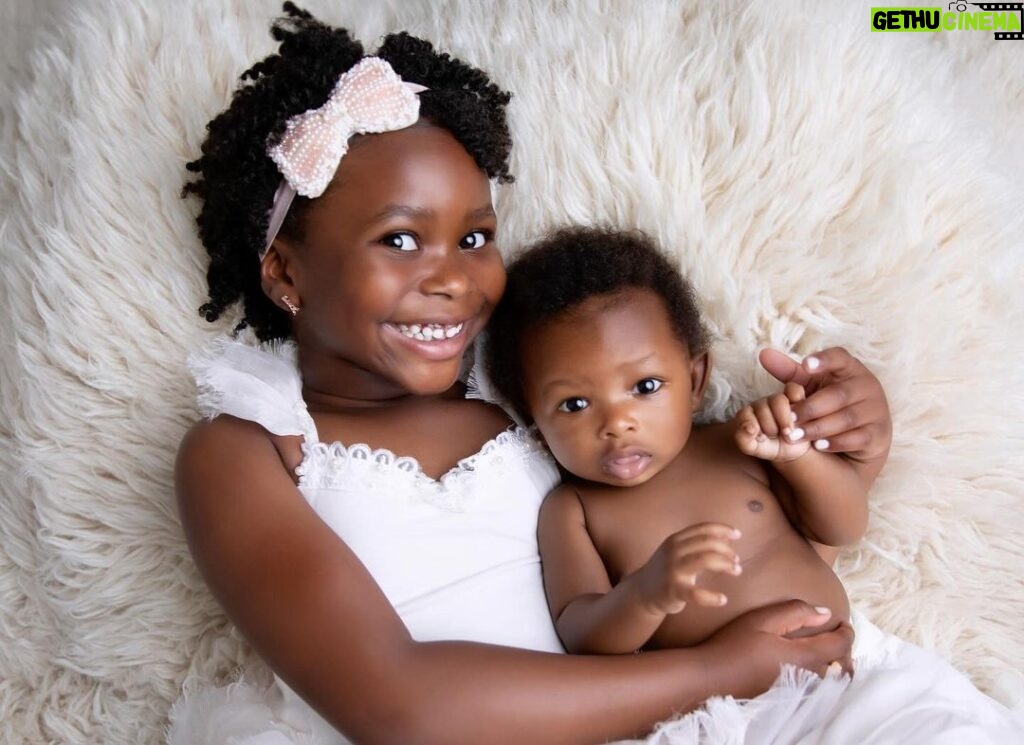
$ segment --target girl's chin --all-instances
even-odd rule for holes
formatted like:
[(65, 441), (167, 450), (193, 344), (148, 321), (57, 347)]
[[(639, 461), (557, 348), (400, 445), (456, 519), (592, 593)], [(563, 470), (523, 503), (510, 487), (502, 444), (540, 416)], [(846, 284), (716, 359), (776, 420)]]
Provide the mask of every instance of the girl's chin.
[(439, 364), (428, 365), (428, 369), (420, 371), (406, 370), (399, 381), (403, 388), (411, 395), (424, 396), (439, 395), (448, 391), (457, 383), (460, 367), (459, 360), (452, 363), (443, 365)]

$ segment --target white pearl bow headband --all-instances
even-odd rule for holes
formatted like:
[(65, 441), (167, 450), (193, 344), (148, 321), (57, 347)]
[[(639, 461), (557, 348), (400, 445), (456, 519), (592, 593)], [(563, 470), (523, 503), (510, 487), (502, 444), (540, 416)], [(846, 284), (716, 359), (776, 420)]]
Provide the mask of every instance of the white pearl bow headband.
[(423, 86), (403, 81), (386, 61), (377, 57), (366, 57), (340, 76), (328, 100), (319, 108), (309, 110), (290, 119), (279, 143), (269, 148), (268, 154), (277, 165), (283, 179), (275, 194), (265, 242), (260, 258), (264, 256), (275, 238), (296, 194), (311, 198), (321, 196), (333, 177), (353, 135), (394, 131), (413, 125), (419, 117), (419, 93), (427, 89)]

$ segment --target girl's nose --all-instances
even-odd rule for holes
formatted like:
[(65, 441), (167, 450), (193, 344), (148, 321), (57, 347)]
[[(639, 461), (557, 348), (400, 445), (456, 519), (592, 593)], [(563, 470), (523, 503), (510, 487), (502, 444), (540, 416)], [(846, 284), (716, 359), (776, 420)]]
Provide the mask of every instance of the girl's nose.
[(420, 285), (421, 291), (427, 295), (443, 295), (453, 298), (465, 295), (471, 284), (471, 278), (464, 268), (457, 252), (446, 251), (428, 260), (427, 270), (422, 279)]

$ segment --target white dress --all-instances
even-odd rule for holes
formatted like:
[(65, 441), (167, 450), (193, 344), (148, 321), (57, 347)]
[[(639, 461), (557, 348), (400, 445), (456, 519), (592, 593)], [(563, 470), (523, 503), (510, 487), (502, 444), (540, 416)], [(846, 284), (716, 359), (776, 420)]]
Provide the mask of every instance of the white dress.
[[(358, 444), (322, 443), (303, 400), (293, 344), (285, 342), (256, 347), (223, 338), (189, 362), (198, 383), (200, 412), (208, 418), (224, 413), (259, 423), (272, 434), (303, 436), (303, 460), (296, 470), (300, 491), (321, 519), (355, 551), (417, 641), (468, 640), (553, 652), (563, 652), (550, 619), (543, 590), (536, 536), (538, 506), (560, 477), (552, 459), (523, 427), (510, 428), (437, 480), (424, 475), (415, 459)], [(662, 724), (646, 741), (648, 745), (810, 743), (865, 745), (872, 743), (1024, 743), (1024, 728), (1011, 712), (975, 689), (968, 680), (935, 655), (884, 634), (855, 613), (857, 671), (852, 683), (846, 676), (817, 677), (788, 667), (772, 690), (748, 703), (717, 697), (699, 711)], [(244, 679), (229, 686), (189, 691), (174, 705), (167, 741), (170, 745), (341, 745), (347, 742), (279, 679), (260, 684)]]

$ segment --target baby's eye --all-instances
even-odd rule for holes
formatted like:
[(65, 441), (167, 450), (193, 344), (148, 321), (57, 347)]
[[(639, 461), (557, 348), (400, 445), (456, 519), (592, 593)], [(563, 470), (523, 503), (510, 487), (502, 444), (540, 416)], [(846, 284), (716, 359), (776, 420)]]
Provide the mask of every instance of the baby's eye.
[(492, 236), (488, 231), (477, 230), (470, 233), (463, 237), (458, 246), (462, 249), (477, 250), (482, 248), (491, 240)]
[(646, 378), (637, 382), (634, 388), (635, 392), (642, 395), (649, 395), (659, 390), (663, 386), (663, 381), (653, 378)]
[(414, 236), (409, 233), (393, 233), (382, 238), (380, 242), (388, 247), (405, 252), (418, 250), (419, 247)]
[(557, 408), (560, 411), (568, 413), (576, 413), (589, 407), (589, 400), (579, 397), (572, 397), (561, 402)]

